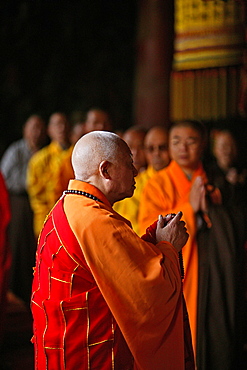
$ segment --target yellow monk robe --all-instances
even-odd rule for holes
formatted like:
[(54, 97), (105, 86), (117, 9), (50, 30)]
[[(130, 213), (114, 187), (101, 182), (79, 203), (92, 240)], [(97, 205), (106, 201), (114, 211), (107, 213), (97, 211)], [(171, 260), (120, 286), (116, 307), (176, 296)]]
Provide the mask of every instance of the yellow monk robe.
[(153, 178), (149, 180), (142, 192), (139, 214), (139, 224), (141, 233), (153, 222), (156, 220), (159, 214), (165, 215), (169, 213), (176, 213), (179, 211), (183, 211), (183, 219), (186, 223), (187, 230), (190, 236), (186, 244), (183, 249), (183, 254), (185, 271), (184, 288), (184, 294), (187, 306), (191, 328), (194, 353), (196, 346), (197, 300), (198, 290), (198, 255), (196, 239), (196, 220), (194, 212), (189, 201), (189, 195), (192, 184), (197, 176), (206, 176), (201, 164), (194, 173), (190, 182), (176, 162), (172, 161), (168, 166), (157, 173)]
[(73, 179), (69, 184), (69, 189), (82, 190), (94, 195), (103, 202), (97, 202), (80, 195), (66, 195), (64, 202), (64, 210), (71, 228), (81, 247), (83, 254), (95, 280), (121, 331), (134, 358), (136, 369), (148, 370), (153, 369), (184, 370), (184, 342), (182, 296), (182, 286), (177, 252), (171, 244), (166, 242), (160, 242), (156, 246), (140, 239), (130, 227), (130, 223), (114, 211), (105, 196), (96, 188), (89, 184)]
[(55, 186), (56, 199), (59, 199), (63, 192), (65, 190), (68, 188), (69, 180), (74, 179), (74, 173), (71, 161), (71, 157), (74, 146), (71, 146), (67, 151), (62, 160), (61, 163), (57, 178), (57, 183)]
[(148, 166), (148, 168), (142, 172), (138, 174), (139, 175), (135, 178), (136, 184), (136, 188), (132, 197), (131, 198), (127, 198), (114, 204), (113, 209), (117, 212), (122, 216), (130, 221), (132, 225), (133, 230), (140, 236), (138, 220), (139, 209), (141, 194), (144, 187), (146, 183), (153, 175), (157, 173), (152, 166)]
[(34, 215), (34, 231), (36, 236), (38, 236), (46, 216), (54, 205), (58, 198), (56, 190), (57, 180), (60, 167), (63, 158), (70, 149), (63, 150), (59, 144), (55, 142), (51, 142), (51, 143), (33, 155), (29, 162), (27, 173), (27, 188)]

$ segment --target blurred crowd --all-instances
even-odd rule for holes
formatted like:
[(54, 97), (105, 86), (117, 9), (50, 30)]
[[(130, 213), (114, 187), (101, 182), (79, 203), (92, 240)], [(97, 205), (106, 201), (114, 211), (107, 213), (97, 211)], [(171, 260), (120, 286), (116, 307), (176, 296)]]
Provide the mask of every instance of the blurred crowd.
[(246, 266), (247, 228), (247, 169), (241, 157), (238, 142), (231, 131), (224, 129), (211, 129), (209, 133), (201, 123), (196, 121), (186, 121), (176, 122), (169, 126), (154, 126), (147, 130), (140, 126), (132, 126), (123, 132), (116, 131), (109, 113), (94, 106), (87, 113), (78, 112), (69, 118), (62, 112), (54, 112), (46, 123), (42, 117), (34, 114), (27, 119), (23, 126), (23, 137), (8, 147), (1, 158), (0, 177), (1, 196), (0, 201), (1, 222), (0, 227), (0, 341), (4, 330), (4, 311), (8, 300), (27, 307), (29, 306), (37, 240), (47, 215), (68, 185), (70, 179), (74, 177), (71, 161), (71, 153), (76, 142), (84, 134), (95, 130), (114, 131), (124, 139), (131, 149), (134, 165), (138, 171), (134, 196), (115, 203), (114, 210), (130, 221), (135, 232), (140, 236), (145, 233), (146, 228), (156, 220), (160, 214), (176, 213), (181, 210), (190, 236), (189, 240), (183, 250), (185, 275), (184, 280), (184, 293), (187, 304), (198, 370), (243, 368), (244, 355), (246, 350), (247, 336), (246, 310), (247, 306), (247, 270)]

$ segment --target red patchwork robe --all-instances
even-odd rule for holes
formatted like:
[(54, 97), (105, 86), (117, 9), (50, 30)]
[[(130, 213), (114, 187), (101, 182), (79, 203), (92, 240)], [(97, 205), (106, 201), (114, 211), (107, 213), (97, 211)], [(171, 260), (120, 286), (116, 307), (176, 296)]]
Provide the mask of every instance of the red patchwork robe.
[(177, 252), (170, 243), (162, 242), (156, 246), (139, 238), (130, 227), (128, 222), (114, 211), (105, 196), (93, 186), (73, 179), (68, 188), (88, 192), (99, 198), (100, 202), (79, 195), (69, 194), (59, 201), (47, 218), (39, 240), (33, 286), (32, 301), (31, 305), (34, 321), (35, 369), (55, 369), (78, 370), (89, 369), (114, 370), (140, 369), (144, 370), (159, 369), (181, 370), (185, 368), (184, 329), (183, 316), (182, 287)]

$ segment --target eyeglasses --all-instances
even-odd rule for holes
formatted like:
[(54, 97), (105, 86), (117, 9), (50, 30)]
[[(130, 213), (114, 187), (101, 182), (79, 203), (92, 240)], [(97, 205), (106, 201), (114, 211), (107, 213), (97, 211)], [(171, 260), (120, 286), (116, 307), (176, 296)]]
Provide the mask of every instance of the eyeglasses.
[(152, 146), (153, 145), (146, 147), (145, 146), (145, 150), (148, 152), (153, 153), (154, 151), (158, 151), (163, 152), (168, 150), (168, 148), (167, 144), (160, 144), (162, 145)]

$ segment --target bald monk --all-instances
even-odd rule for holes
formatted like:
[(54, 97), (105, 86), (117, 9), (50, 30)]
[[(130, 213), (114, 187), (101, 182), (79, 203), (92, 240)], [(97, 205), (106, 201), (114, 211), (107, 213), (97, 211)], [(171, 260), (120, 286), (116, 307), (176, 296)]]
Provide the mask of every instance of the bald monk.
[(201, 163), (201, 157), (205, 146), (204, 131), (199, 123), (189, 122), (180, 122), (171, 127), (169, 137), (169, 149), (172, 160), (169, 166), (160, 171), (148, 181), (142, 193), (139, 214), (139, 220), (140, 232), (142, 233), (150, 223), (154, 222), (160, 213), (176, 212), (181, 209), (188, 228), (190, 237), (183, 251), (183, 255), (185, 267), (184, 294), (187, 303), (192, 333), (193, 348), (196, 348), (197, 306), (198, 278), (198, 262), (196, 238), (196, 223), (195, 214), (203, 205), (201, 204), (205, 190), (203, 186), (203, 180), (206, 176)]
[(70, 150), (69, 133), (69, 122), (66, 115), (61, 112), (55, 112), (50, 116), (48, 124), (48, 134), (51, 140), (50, 144), (35, 153), (29, 161), (27, 169), (27, 190), (34, 216), (34, 232), (37, 239), (40, 232), (44, 221), (47, 215), (57, 200), (57, 194), (56, 190), (57, 178), (63, 158), (65, 157)]
[(111, 118), (108, 112), (100, 108), (94, 107), (92, 107), (87, 111), (85, 120), (84, 125), (84, 132), (87, 133), (94, 131), (112, 131), (113, 125), (112, 119)]
[(153, 168), (156, 172), (166, 167), (170, 163), (170, 158), (168, 148), (168, 133), (167, 129), (163, 126), (155, 126), (149, 129), (146, 135), (144, 143), (146, 159), (149, 167)]
[[(168, 165), (170, 160), (168, 150), (168, 133), (165, 127), (161, 126), (155, 126), (148, 130), (145, 136), (143, 129), (138, 133), (128, 130), (123, 138), (127, 143), (130, 142), (125, 140), (131, 137), (131, 131), (132, 133), (132, 151), (133, 149), (133, 138), (136, 137), (141, 143), (141, 147), (144, 151), (147, 164), (147, 168), (143, 170), (143, 165), (139, 166), (142, 170), (138, 171), (138, 174), (136, 178), (136, 188), (132, 197), (130, 198), (126, 198), (114, 205), (114, 209), (124, 217), (131, 221), (134, 231), (139, 235), (141, 235), (139, 230), (138, 219), (140, 199), (143, 188), (148, 180), (150, 178), (158, 171)], [(137, 155), (133, 159), (135, 163), (142, 163), (136, 159)], [(140, 141), (141, 136), (142, 134), (142, 141)]]
[(145, 171), (147, 165), (144, 147), (144, 142), (146, 134), (146, 130), (140, 126), (132, 126), (124, 132), (122, 137), (129, 147), (131, 151), (133, 158), (133, 163), (138, 173), (136, 179), (136, 188), (134, 193), (131, 198), (126, 198), (120, 201), (121, 202), (116, 202), (113, 208), (117, 212), (125, 218), (129, 220), (131, 223), (134, 231), (139, 235), (138, 219), (139, 203), (139, 190), (136, 190), (142, 187), (142, 181), (139, 181), (139, 175)]
[(146, 132), (147, 132), (145, 128), (135, 125), (137, 126), (132, 126), (125, 131), (122, 137), (122, 139), (126, 142), (130, 149), (132, 153), (133, 159), (133, 163), (138, 172), (139, 173), (145, 169), (146, 167), (146, 159), (144, 147), (144, 143)]
[(181, 211), (172, 219), (171, 214), (164, 218), (159, 215), (159, 220), (141, 240), (131, 228), (131, 224), (112, 209), (112, 205), (118, 200), (132, 196), (135, 186), (136, 169), (133, 165), (132, 157), (129, 147), (118, 135), (109, 132), (95, 131), (85, 135), (76, 143), (72, 155), (72, 163), (75, 174), (75, 180), (71, 180), (68, 187), (47, 218), (39, 239), (33, 285), (31, 308), (34, 320), (35, 369), (114, 369), (118, 370), (137, 369), (147, 370), (156, 369), (180, 370), (185, 369), (194, 369), (193, 357), (184, 339), (186, 320), (186, 315), (182, 292), (181, 273), (178, 261), (178, 253), (186, 242), (188, 238), (184, 222), (180, 221)]

